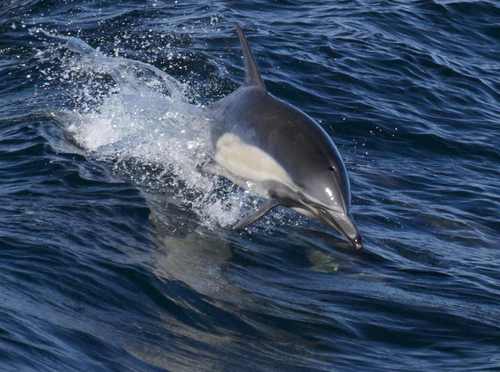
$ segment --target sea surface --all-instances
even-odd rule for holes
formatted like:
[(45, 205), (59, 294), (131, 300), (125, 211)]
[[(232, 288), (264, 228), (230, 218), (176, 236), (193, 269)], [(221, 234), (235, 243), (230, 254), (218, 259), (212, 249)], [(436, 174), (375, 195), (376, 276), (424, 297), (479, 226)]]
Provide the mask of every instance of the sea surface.
[[(248, 1), (212, 0), (0, 0), (0, 371), (500, 371), (500, 2), (496, 0), (337, 0), (260, 0)], [(345, 245), (331, 228), (280, 208), (244, 232), (234, 232), (229, 227), (258, 206), (260, 199), (221, 178), (200, 171), (209, 154), (208, 106), (238, 88), (243, 79), (243, 61), (234, 25), (237, 21), (245, 29), (269, 91), (314, 117), (334, 139), (348, 168), (353, 196), (353, 212), (366, 246), (359, 253)]]

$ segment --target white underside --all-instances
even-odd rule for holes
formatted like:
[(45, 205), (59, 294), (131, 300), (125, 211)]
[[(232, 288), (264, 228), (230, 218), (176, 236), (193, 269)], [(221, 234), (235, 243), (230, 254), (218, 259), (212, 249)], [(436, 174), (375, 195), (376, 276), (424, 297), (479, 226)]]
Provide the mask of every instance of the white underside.
[(220, 137), (216, 144), (215, 155), (215, 161), (225, 172), (224, 176), (228, 177), (232, 181), (243, 187), (267, 196), (267, 191), (261, 188), (262, 184), (269, 181), (275, 181), (297, 190), (297, 188), (287, 172), (273, 157), (259, 148), (245, 143), (237, 136), (231, 133), (227, 133)]

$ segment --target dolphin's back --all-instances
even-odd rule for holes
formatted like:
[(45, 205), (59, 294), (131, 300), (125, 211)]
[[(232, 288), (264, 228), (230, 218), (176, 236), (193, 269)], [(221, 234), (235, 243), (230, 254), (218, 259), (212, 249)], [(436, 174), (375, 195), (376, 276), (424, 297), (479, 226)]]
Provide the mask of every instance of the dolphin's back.
[[(341, 195), (331, 195), (336, 199), (338, 207), (344, 210), (348, 209), (350, 205), (350, 197), (349, 184), (345, 168), (335, 145), (328, 135), (314, 120), (298, 109), (275, 97), (259, 86), (243, 86), (220, 102), (216, 111), (216, 118), (212, 132), (212, 138), (215, 147), (219, 139), (223, 136), (229, 134), (236, 136), (243, 143), (256, 147), (272, 157), (288, 174), (295, 184), (320, 200), (324, 199), (324, 185), (329, 185), (334, 180), (340, 180), (341, 184), (336, 189), (341, 191)], [(315, 179), (310, 179), (313, 173)], [(330, 191), (335, 194), (335, 189)]]

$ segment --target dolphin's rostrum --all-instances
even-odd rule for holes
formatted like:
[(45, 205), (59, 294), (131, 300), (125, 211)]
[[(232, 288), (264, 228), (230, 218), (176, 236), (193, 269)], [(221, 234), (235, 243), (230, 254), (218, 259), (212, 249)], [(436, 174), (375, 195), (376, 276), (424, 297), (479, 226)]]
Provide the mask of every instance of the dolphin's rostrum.
[(240, 27), (235, 25), (242, 46), (246, 73), (245, 83), (238, 89), (212, 106), (214, 124), (211, 130), (211, 136), (213, 147), (213, 167), (216, 172), (242, 187), (255, 192), (268, 199), (261, 209), (253, 215), (235, 225), (238, 229), (252, 223), (276, 206), (281, 205), (291, 208), (305, 215), (317, 218), (324, 223), (332, 227), (348, 239), (355, 248), (362, 248), (361, 237), (350, 213), (351, 196), (348, 175), (338, 150), (330, 137), (318, 123), (297, 108), (275, 97), (267, 91), (251, 52), (248, 42)]

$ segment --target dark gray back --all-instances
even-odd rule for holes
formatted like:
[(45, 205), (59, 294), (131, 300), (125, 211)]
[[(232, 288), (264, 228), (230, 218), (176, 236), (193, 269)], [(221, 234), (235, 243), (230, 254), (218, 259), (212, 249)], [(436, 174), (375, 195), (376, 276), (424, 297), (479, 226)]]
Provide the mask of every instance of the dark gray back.
[[(308, 194), (316, 198), (326, 205), (332, 207), (335, 203), (347, 213), (350, 207), (350, 196), (349, 183), (346, 171), (337, 148), (327, 133), (311, 118), (293, 106), (273, 96), (262, 88), (253, 86), (243, 86), (219, 102), (214, 113), (214, 125), (212, 129), (212, 139), (215, 143), (220, 136), (226, 133), (232, 133), (240, 137), (243, 142), (256, 146), (272, 156), (288, 173), (294, 182)], [(332, 197), (337, 201), (332, 201)]]

